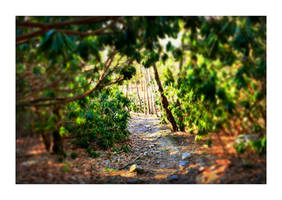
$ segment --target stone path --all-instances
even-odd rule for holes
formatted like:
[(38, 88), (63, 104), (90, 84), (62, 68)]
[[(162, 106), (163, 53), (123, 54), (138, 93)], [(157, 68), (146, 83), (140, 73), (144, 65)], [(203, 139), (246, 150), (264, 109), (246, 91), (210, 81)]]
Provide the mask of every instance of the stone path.
[(131, 180), (130, 178), (129, 182), (152, 183), (195, 183), (195, 175), (197, 174), (197, 170), (188, 170), (187, 166), (190, 162), (193, 156), (193, 152), (183, 152), (179, 149), (177, 144), (171, 139), (170, 139), (173, 134), (168, 126), (164, 125), (161, 125), (159, 118), (139, 115), (133, 115), (130, 121), (128, 130), (132, 133), (131, 138), (133, 144), (132, 149), (137, 154), (142, 154), (139, 159), (134, 162), (135, 165), (142, 169), (139, 173), (137, 172), (137, 177)]
[[(97, 158), (90, 158), (85, 149), (79, 148), (71, 144), (70, 139), (65, 141), (67, 157), (63, 162), (58, 162), (56, 155), (51, 154), (46, 151), (43, 144), (38, 138), (22, 139), (17, 139), (16, 183), (38, 183), (42, 184), (55, 183), (72, 183), (81, 184), (85, 183), (96, 184), (123, 184), (174, 183), (184, 184), (195, 183), (266, 183), (266, 159), (253, 153), (254, 158), (245, 157), (252, 163), (244, 164), (244, 160), (235, 156), (231, 153), (223, 156), (221, 152), (223, 151), (220, 142), (216, 140), (215, 135), (211, 147), (207, 147), (206, 142), (202, 141), (195, 142), (195, 135), (188, 132), (171, 132), (169, 127), (160, 123), (160, 120), (156, 117), (133, 114), (128, 127), (131, 133), (129, 139), (125, 144), (129, 146), (130, 152), (126, 153), (122, 151), (114, 152), (111, 150), (98, 151), (102, 154)], [(70, 155), (74, 151), (79, 155), (77, 159), (72, 159)], [(28, 157), (20, 156), (25, 154), (29, 155)]]

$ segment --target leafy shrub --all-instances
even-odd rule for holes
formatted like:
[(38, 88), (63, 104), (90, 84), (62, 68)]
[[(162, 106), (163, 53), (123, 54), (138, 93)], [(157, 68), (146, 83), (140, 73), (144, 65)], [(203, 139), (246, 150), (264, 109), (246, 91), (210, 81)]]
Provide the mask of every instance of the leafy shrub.
[(93, 151), (91, 147), (89, 146), (88, 145), (87, 151), (88, 155), (93, 158), (96, 158), (100, 156), (100, 152), (97, 152)]
[(234, 146), (238, 154), (242, 154), (246, 151), (247, 147), (244, 143), (241, 143), (237, 144)]
[(263, 137), (255, 141), (250, 142), (250, 146), (257, 152), (260, 154), (258, 155), (264, 155), (266, 152), (266, 136)]
[[(242, 121), (242, 130), (247, 133), (261, 133), (265, 132), (266, 117), (266, 53), (265, 49), (266, 43), (266, 29), (265, 18), (258, 18), (254, 22), (252, 17), (239, 18), (235, 17), (233, 18), (223, 17), (211, 23), (203, 18), (193, 19), (187, 20), (184, 27), (187, 33), (183, 33), (182, 40), (183, 45), (179, 48), (185, 49), (186, 45), (192, 47), (182, 51), (182, 58), (174, 52), (174, 48), (171, 43), (167, 44), (166, 60), (170, 67), (163, 70), (163, 83), (165, 94), (169, 101), (171, 111), (179, 128), (184, 128), (190, 132), (196, 131), (198, 136), (204, 136), (212, 132), (218, 132), (223, 129), (228, 129), (232, 132), (235, 129), (240, 129), (231, 123), (238, 120)], [(260, 142), (256, 142), (254, 149), (263, 152), (263, 146)], [(243, 153), (245, 148), (243, 145), (237, 145), (238, 152)], [(196, 137), (195, 141), (199, 141), (201, 137)], [(260, 23), (260, 29), (255, 28)], [(219, 28), (222, 24), (222, 29), (218, 32)]]
[(196, 141), (194, 142), (200, 142), (202, 140), (202, 136), (198, 135), (196, 135), (194, 140)]
[[(113, 147), (115, 143), (119, 143), (124, 142), (127, 138), (130, 132), (126, 129), (127, 127), (127, 123), (130, 116), (126, 108), (130, 103), (128, 99), (120, 92), (116, 89), (109, 89), (101, 91), (98, 95), (97, 93), (90, 97), (85, 98), (77, 102), (72, 103), (67, 107), (69, 108), (68, 115), (68, 119), (76, 122), (71, 126), (67, 126), (65, 127), (68, 131), (75, 135), (77, 139), (72, 142), (84, 148), (91, 148), (90, 145), (95, 143), (101, 147), (101, 148), (106, 149)], [(89, 150), (88, 154), (92, 157), (96, 157), (99, 155)]]

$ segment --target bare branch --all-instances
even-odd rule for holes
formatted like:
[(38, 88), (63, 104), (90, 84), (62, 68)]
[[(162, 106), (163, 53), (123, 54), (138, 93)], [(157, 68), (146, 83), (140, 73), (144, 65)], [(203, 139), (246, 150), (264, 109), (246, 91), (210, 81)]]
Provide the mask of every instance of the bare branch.
[[(34, 28), (40, 28), (40, 30), (34, 32), (19, 36), (16, 39), (16, 45), (19, 45), (25, 43), (29, 39), (43, 34), (51, 29), (62, 27), (68, 25), (85, 24), (89, 23), (102, 22), (110, 20), (118, 19), (118, 17), (89, 17), (87, 18), (81, 18), (73, 20), (66, 21), (64, 22), (59, 22), (50, 24), (36, 23), (25, 21), (21, 22), (17, 22), (17, 26), (29, 27)], [(105, 27), (92, 32), (83, 32), (68, 30), (54, 30), (57, 32), (61, 32), (70, 35), (75, 35), (83, 37), (94, 35), (106, 34), (105, 33), (105, 31), (109, 28), (113, 26), (115, 21), (112, 22), (112, 23)]]
[(65, 26), (70, 25), (84, 24), (91, 23), (101, 22), (108, 21), (108, 20), (116, 18), (117, 17), (94, 16), (96, 17), (82, 17), (66, 21), (51, 23), (48, 24), (31, 22), (27, 21), (20, 21), (16, 23), (17, 26), (24, 27), (36, 28), (47, 29), (51, 29)]
[(26, 34), (21, 36), (16, 37), (16, 45), (17, 45), (27, 42), (27, 40), (31, 38), (45, 33), (47, 30), (41, 29), (42, 30), (35, 31), (31, 33)]

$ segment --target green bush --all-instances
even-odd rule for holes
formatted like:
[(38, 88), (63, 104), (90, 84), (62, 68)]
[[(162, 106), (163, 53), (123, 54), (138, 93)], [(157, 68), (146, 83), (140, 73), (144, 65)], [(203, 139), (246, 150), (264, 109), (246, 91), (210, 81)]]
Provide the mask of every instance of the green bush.
[(238, 154), (242, 154), (246, 151), (247, 147), (244, 143), (238, 143), (240, 144), (236, 144), (235, 147), (236, 150)]
[(100, 152), (97, 152), (93, 151), (93, 149), (89, 146), (88, 145), (87, 151), (88, 155), (93, 158), (96, 158), (100, 156)]
[[(109, 89), (105, 90), (102, 90), (99, 94), (95, 94), (91, 97), (86, 98), (77, 102), (72, 103), (68, 106), (69, 110), (67, 115), (70, 121), (76, 121), (72, 126), (69, 125), (65, 127), (68, 131), (75, 135), (77, 139), (74, 140), (73, 143), (78, 145), (83, 148), (89, 148), (91, 144), (96, 144), (102, 148), (107, 149), (113, 147), (115, 143), (122, 143), (127, 139), (130, 132), (126, 129), (128, 120), (130, 116), (126, 108), (131, 102), (120, 92), (116, 89)], [(91, 152), (88, 152), (91, 157), (95, 157), (99, 156)]]
[(258, 155), (262, 155), (266, 154), (266, 136), (263, 137), (258, 139), (258, 140), (250, 142), (250, 146), (257, 152), (260, 154)]
[[(162, 81), (165, 93), (169, 101), (171, 111), (179, 128), (191, 131), (197, 131), (197, 135), (204, 136), (213, 132), (218, 132), (224, 129), (230, 129), (231, 133), (236, 128), (230, 123), (238, 120), (243, 121), (242, 126), (245, 133), (264, 133), (266, 128), (265, 124), (266, 108), (266, 28), (265, 17), (223, 17), (212, 22), (204, 18), (191, 18), (186, 20), (182, 37), (182, 45), (178, 48), (183, 49), (182, 56), (175, 53), (175, 47), (168, 43), (166, 55), (167, 64), (164, 60), (162, 65), (168, 64), (169, 67), (162, 71)], [(264, 151), (263, 145), (258, 141), (253, 147), (260, 152)], [(240, 145), (236, 147), (240, 153), (244, 152), (244, 146)], [(199, 140), (202, 137), (196, 137), (195, 140)], [(162, 116), (166, 114), (162, 110)]]

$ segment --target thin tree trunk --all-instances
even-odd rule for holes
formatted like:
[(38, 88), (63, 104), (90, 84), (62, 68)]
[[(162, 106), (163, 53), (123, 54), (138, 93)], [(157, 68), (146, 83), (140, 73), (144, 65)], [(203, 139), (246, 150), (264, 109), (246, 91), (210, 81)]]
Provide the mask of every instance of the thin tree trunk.
[(127, 83), (125, 86), (125, 93), (126, 97), (128, 97), (128, 93), (129, 85)]
[(156, 82), (158, 86), (159, 94), (160, 92), (161, 102), (166, 114), (166, 116), (168, 120), (171, 124), (173, 128), (173, 131), (177, 131), (178, 129), (176, 122), (169, 108), (168, 109), (169, 104), (167, 99), (165, 95), (164, 94), (163, 88), (161, 83), (157, 69), (155, 65), (155, 63), (153, 66), (155, 77)]
[(137, 81), (135, 78), (135, 83), (136, 91), (139, 102), (140, 110), (142, 109), (141, 99), (139, 93), (138, 84), (137, 86)]
[(122, 85), (124, 95), (126, 96), (126, 85)]
[(155, 114), (156, 113), (154, 107), (154, 100), (153, 96), (152, 87), (151, 78), (149, 69), (148, 68), (147, 72), (149, 84), (149, 90), (150, 98), (150, 102), (152, 114)]
[[(155, 80), (152, 78), (150, 79), (154, 80), (154, 83), (152, 88), (153, 90), (153, 94), (154, 104), (155, 112), (157, 116), (158, 117), (159, 117), (158, 112), (159, 110), (160, 112), (160, 110), (159, 106), (155, 103), (156, 100), (155, 91), (157, 91), (155, 86), (156, 84), (155, 85)], [(152, 73), (153, 75), (154, 71), (152, 68)]]
[[(51, 139), (49, 133), (48, 133), (44, 131), (40, 131), (40, 134), (42, 138), (45, 148), (48, 152), (50, 151), (51, 143)], [(37, 107), (36, 112), (37, 116), (39, 121), (43, 121), (42, 115), (41, 114), (39, 110), (38, 109)]]
[(143, 101), (144, 113), (146, 116), (146, 98), (145, 94), (146, 96), (145, 91), (144, 80), (142, 80), (142, 84), (143, 96)]
[(147, 115), (147, 110), (148, 112), (146, 105), (147, 101), (146, 103), (146, 99), (145, 84), (145, 75), (142, 71), (142, 69), (139, 70), (142, 72), (143, 78), (142, 84), (143, 82), (142, 87), (143, 85), (143, 91), (144, 105), (144, 114)]
[(150, 76), (150, 72), (149, 69), (147, 70), (149, 85), (149, 91), (150, 99), (151, 111), (153, 115), (154, 113), (154, 108), (153, 104), (154, 104), (153, 100), (152, 89), (152, 84)]
[(145, 82), (146, 96), (147, 96), (146, 100), (147, 104), (147, 113), (150, 114), (151, 114), (150, 102), (148, 88), (147, 73), (146, 69), (144, 67), (144, 72)]
[[(184, 118), (182, 112), (181, 112), (178, 118), (178, 120), (179, 120), (181, 124), (179, 128), (181, 132), (182, 131), (185, 131)], [(177, 99), (176, 103), (179, 109), (182, 111), (182, 109), (179, 99)]]
[[(57, 126), (57, 128), (53, 133), (53, 152), (56, 154), (60, 155), (64, 155), (63, 140), (62, 136), (59, 133), (59, 129)], [(53, 111), (57, 118), (57, 124), (59, 124), (60, 120), (59, 108), (57, 106)]]

